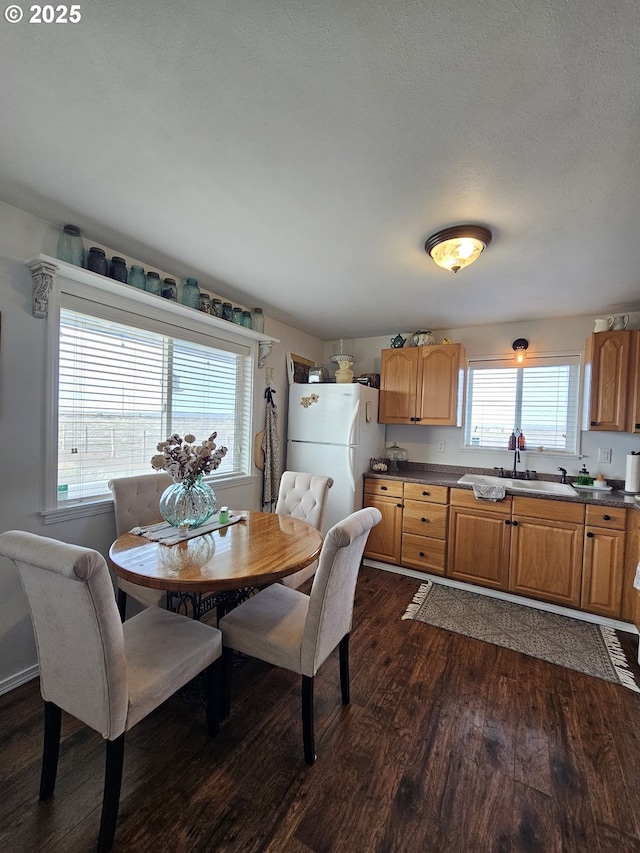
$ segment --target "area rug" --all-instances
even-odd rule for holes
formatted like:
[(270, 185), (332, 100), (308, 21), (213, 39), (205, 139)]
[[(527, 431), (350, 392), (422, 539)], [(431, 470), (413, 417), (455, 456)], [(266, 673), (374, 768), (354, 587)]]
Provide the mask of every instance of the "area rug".
[(420, 586), (402, 618), (415, 620), (500, 646), (621, 685), (640, 693), (639, 689), (614, 629), (558, 614), (428, 581)]

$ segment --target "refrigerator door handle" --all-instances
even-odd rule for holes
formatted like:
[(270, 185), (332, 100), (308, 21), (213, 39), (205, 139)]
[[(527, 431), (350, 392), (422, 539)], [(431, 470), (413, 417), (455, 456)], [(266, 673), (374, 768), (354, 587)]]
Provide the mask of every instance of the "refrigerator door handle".
[(356, 454), (356, 446), (348, 446), (348, 462), (349, 460), (348, 470), (350, 482), (351, 487), (354, 493), (356, 491), (356, 487), (354, 469), (355, 467), (354, 462)]
[(349, 426), (348, 437), (348, 442), (351, 446), (355, 444), (354, 435), (355, 430), (356, 422), (358, 416), (360, 404), (360, 400), (357, 400), (354, 407), (351, 419)]

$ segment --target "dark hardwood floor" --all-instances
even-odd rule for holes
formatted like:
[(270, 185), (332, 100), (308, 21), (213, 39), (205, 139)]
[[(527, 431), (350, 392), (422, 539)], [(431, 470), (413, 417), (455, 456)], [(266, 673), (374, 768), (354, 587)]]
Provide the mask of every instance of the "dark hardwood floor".
[[(640, 695), (619, 686), (400, 617), (419, 584), (416, 580), (364, 567), (359, 578), (351, 646), (351, 705), (341, 706), (336, 652), (316, 678), (316, 730), (318, 759), (311, 769), (303, 763), (300, 723), (299, 678), (249, 659), (235, 673), (232, 712), (215, 741), (206, 736), (203, 709), (176, 696), (129, 732), (115, 851), (253, 851), (317, 853), (366, 851), (440, 853), (572, 853), (623, 853), (640, 850)], [(36, 680), (0, 698), (0, 851), (92, 851), (97, 837), (103, 779), (104, 745), (99, 735), (65, 716), (56, 795), (47, 804), (37, 801), (43, 713)]]

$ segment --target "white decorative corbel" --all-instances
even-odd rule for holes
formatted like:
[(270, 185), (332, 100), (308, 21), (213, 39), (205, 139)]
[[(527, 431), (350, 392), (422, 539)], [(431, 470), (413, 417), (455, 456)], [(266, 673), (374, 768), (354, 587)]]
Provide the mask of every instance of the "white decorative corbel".
[(267, 358), (270, 356), (272, 349), (273, 342), (268, 340), (259, 340), (259, 346), (258, 367), (262, 368), (265, 366)]
[(55, 276), (59, 268), (53, 264), (39, 259), (28, 265), (31, 272), (33, 285), (32, 302), (32, 313), (34, 317), (41, 318), (46, 318), (48, 311), (48, 303)]

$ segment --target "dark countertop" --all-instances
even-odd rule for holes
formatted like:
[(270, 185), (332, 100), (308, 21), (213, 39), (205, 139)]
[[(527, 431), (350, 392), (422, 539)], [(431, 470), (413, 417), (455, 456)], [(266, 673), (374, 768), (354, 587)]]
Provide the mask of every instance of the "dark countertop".
[[(471, 484), (461, 484), (457, 482), (462, 475), (472, 473), (495, 476), (495, 471), (484, 469), (411, 463), (399, 463), (398, 471), (385, 473), (370, 471), (365, 474), (367, 478), (391, 480), (430, 485), (437, 485), (470, 490), (474, 489)], [(544, 494), (526, 494), (522, 492), (507, 489), (507, 494), (548, 500), (626, 508), (630, 507), (640, 511), (640, 500), (620, 490), (617, 481), (612, 481), (613, 490), (600, 492), (580, 490), (572, 483), (578, 492), (576, 496)], [(551, 482), (559, 482), (559, 478), (550, 475), (531, 478)]]

